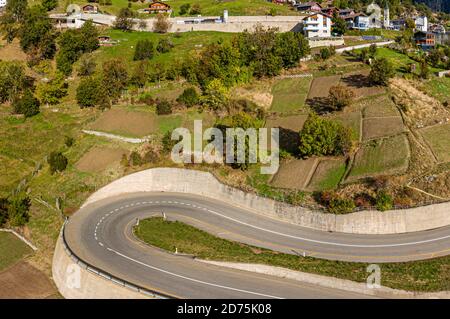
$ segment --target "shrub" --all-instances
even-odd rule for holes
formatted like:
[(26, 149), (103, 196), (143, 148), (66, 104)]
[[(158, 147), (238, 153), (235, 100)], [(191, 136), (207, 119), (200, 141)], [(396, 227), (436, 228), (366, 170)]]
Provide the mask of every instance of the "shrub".
[(79, 76), (88, 76), (92, 75), (95, 71), (96, 67), (96, 63), (92, 56), (86, 55), (88, 56), (82, 56), (79, 62), (78, 72), (77, 72)]
[(172, 112), (172, 104), (168, 101), (164, 99), (160, 100), (159, 100), (156, 105), (156, 113), (159, 115), (164, 115), (171, 114)]
[(183, 3), (180, 7), (179, 13), (180, 15), (184, 15), (188, 13), (190, 8), (190, 4), (188, 3), (184, 4)]
[(376, 208), (380, 211), (384, 211), (389, 210), (393, 208), (393, 200), (392, 196), (388, 194), (385, 190), (382, 190), (377, 192), (376, 201)]
[(29, 209), (31, 205), (31, 201), (29, 197), (23, 194), (19, 194), (12, 199), (9, 203), (8, 208), (8, 216), (11, 226), (22, 226), (26, 224), (29, 220)]
[(387, 86), (389, 82), (389, 79), (393, 77), (394, 75), (393, 67), (392, 66), (387, 59), (383, 58), (379, 59), (377, 59), (373, 60), (373, 62), (371, 66), (371, 70), (369, 74), (369, 79), (373, 84)]
[(287, 199), (288, 203), (292, 204), (293, 205), (299, 205), (303, 203), (305, 198), (305, 193), (301, 191), (296, 191), (298, 192), (293, 192), (288, 194)]
[(157, 52), (162, 53), (166, 53), (170, 51), (174, 46), (174, 44), (169, 40), (171, 39), (164, 38), (162, 39), (160, 39), (156, 47)]
[(200, 4), (197, 3), (195, 4), (191, 7), (190, 14), (192, 15), (196, 15), (201, 14), (201, 9)]
[(218, 79), (214, 79), (207, 84), (205, 89), (204, 94), (201, 98), (202, 104), (214, 110), (218, 110), (226, 106), (229, 100), (229, 92), (227, 88), (223, 85), (222, 81)]
[(311, 114), (305, 123), (300, 135), (299, 151), (301, 156), (306, 157), (315, 155), (319, 156), (324, 155), (346, 155), (350, 150), (352, 145), (351, 138), (351, 130), (339, 123), (334, 121), (322, 118), (314, 114)]
[(191, 87), (190, 88), (186, 88), (182, 93), (177, 99), (177, 102), (184, 104), (187, 107), (191, 107), (195, 105), (199, 102), (199, 96), (196, 91), (195, 88)]
[(139, 166), (143, 164), (142, 158), (138, 152), (134, 151), (132, 151), (130, 155), (130, 159), (131, 165), (135, 166)]
[(69, 136), (65, 136), (65, 145), (68, 147), (72, 147), (75, 141), (75, 139), (73, 137)]
[(124, 154), (126, 153), (122, 154), (121, 160), (120, 162), (123, 167), (128, 167), (129, 165), (129, 160), (126, 154)]
[(5, 224), (8, 219), (8, 213), (9, 201), (5, 198), (0, 198), (0, 227), (1, 227)]
[(322, 60), (326, 60), (333, 56), (336, 52), (334, 47), (330, 46), (331, 47), (326, 47), (321, 49), (320, 52), (320, 56)]
[(40, 103), (38, 99), (34, 97), (34, 96), (30, 90), (27, 90), (23, 96), (19, 99), (13, 102), (13, 112), (17, 114), (22, 114), (26, 116), (24, 117), (30, 117), (35, 115), (39, 113), (39, 111)]
[(328, 208), (329, 212), (336, 214), (344, 214), (351, 213), (355, 209), (355, 205), (353, 201), (354, 200), (342, 198), (334, 198), (332, 199), (331, 199), (328, 205)]
[(154, 56), (155, 51), (154, 47), (153, 42), (147, 39), (142, 39), (144, 40), (139, 40), (136, 45), (133, 60), (136, 61), (150, 59)]
[(47, 161), (50, 166), (50, 171), (52, 175), (56, 172), (61, 172), (65, 170), (67, 166), (68, 162), (67, 158), (60, 152), (52, 152), (49, 156), (47, 160)]
[(165, 154), (167, 154), (171, 152), (173, 148), (177, 143), (179, 141), (173, 140), (171, 139), (172, 133), (170, 132), (166, 132), (163, 137), (162, 140), (162, 149)]
[(329, 96), (330, 104), (334, 110), (339, 110), (351, 104), (352, 101), (355, 95), (354, 91), (351, 89), (342, 85), (331, 86), (329, 93)]
[(156, 19), (156, 20), (153, 25), (153, 31), (157, 33), (165, 33), (170, 29), (171, 25), (171, 24), (168, 19), (168, 18), (165, 14), (159, 13), (158, 12)]

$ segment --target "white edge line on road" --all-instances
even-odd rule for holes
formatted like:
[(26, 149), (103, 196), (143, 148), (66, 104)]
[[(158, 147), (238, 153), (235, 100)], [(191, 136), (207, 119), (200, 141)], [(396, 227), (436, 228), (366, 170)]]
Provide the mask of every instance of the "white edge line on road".
[(184, 276), (167, 271), (150, 265), (144, 263), (140, 261), (136, 260), (121, 253), (110, 248), (106, 249), (124, 258), (134, 262), (141, 265), (152, 269), (158, 271), (165, 273), (169, 275), (177, 277), (202, 284), (216, 287), (245, 293), (265, 297), (276, 299), (283, 299), (283, 298), (275, 296), (260, 293), (244, 290), (226, 286), (210, 283)]

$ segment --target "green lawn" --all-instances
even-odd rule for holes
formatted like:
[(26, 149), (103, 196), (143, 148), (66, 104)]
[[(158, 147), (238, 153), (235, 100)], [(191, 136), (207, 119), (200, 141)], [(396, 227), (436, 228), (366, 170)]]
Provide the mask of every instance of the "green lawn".
[(345, 173), (346, 169), (346, 164), (344, 160), (324, 160), (319, 163), (315, 173), (312, 178), (309, 186), (307, 187), (313, 190), (327, 190), (336, 188), (343, 177)]
[[(135, 234), (147, 243), (172, 252), (177, 248), (180, 253), (192, 254), (204, 259), (266, 264), (296, 270), (361, 282), (365, 282), (367, 277), (366, 268), (368, 264), (364, 263), (356, 263), (325, 260), (279, 253), (219, 238), (181, 222), (164, 221), (161, 217), (142, 220), (135, 230)], [(450, 257), (444, 257), (424, 261), (401, 263), (380, 264), (382, 275), (381, 284), (392, 288), (421, 291), (437, 291), (450, 289)]]
[(0, 272), (11, 266), (26, 256), (32, 253), (34, 251), (30, 247), (20, 240), (14, 235), (10, 233), (6, 232), (0, 232)]
[(183, 119), (183, 115), (166, 115), (162, 116), (158, 116), (157, 119), (159, 127), (159, 132), (162, 134), (173, 131), (176, 128), (178, 128), (182, 126)]
[(303, 108), (305, 107), (305, 101), (309, 91), (312, 77), (307, 77), (305, 78), (291, 78), (279, 80), (275, 83), (272, 89), (273, 99), (271, 107), (272, 111), (284, 114), (289, 113), (293, 113), (305, 111)]
[(443, 102), (450, 102), (450, 77), (446, 77), (440, 78), (435, 77), (428, 81), (424, 83), (424, 91), (428, 94), (434, 97), (440, 101)]

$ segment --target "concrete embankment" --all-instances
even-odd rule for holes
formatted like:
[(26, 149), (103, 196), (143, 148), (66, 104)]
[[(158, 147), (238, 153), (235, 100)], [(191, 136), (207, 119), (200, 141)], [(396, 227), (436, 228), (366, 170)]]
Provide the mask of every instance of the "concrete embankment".
[(106, 198), (128, 193), (141, 192), (156, 192), (160, 191), (171, 192), (188, 193), (203, 196), (232, 204), (266, 216), (301, 226), (324, 231), (364, 234), (393, 234), (428, 230), (450, 225), (450, 202), (414, 208), (381, 212), (377, 211), (364, 211), (342, 215), (337, 215), (314, 211), (305, 207), (293, 206), (265, 198), (230, 187), (221, 183), (211, 173), (193, 170), (173, 168), (155, 168), (135, 173), (121, 178), (102, 188), (88, 198), (84, 205)]

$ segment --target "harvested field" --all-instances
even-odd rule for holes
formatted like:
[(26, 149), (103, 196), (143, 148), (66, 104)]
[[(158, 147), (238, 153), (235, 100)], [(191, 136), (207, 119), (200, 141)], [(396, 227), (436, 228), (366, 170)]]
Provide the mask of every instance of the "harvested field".
[(312, 100), (312, 101), (317, 98), (327, 98), (331, 87), (338, 84), (342, 76), (338, 75), (322, 77), (315, 78), (312, 82), (310, 90), (308, 96), (308, 100)]
[(341, 84), (350, 88), (355, 92), (355, 97), (358, 98), (365, 97), (382, 94), (386, 92), (386, 90), (384, 87), (376, 86), (372, 86), (368, 78), (369, 71), (365, 70), (365, 71), (355, 73), (347, 74), (341, 77)]
[(354, 140), (359, 140), (360, 138), (361, 124), (361, 113), (358, 111), (354, 112), (350, 112), (340, 113), (332, 117), (335, 120), (341, 123), (345, 126), (352, 129), (352, 136)]
[(279, 80), (273, 85), (272, 91), (273, 99), (271, 107), (272, 111), (280, 113), (291, 113), (299, 111), (304, 111), (305, 101), (309, 91), (311, 82), (311, 77), (304, 78), (290, 78)]
[(420, 132), (426, 141), (432, 149), (435, 155), (440, 162), (450, 162), (450, 124), (445, 124), (443, 125), (438, 125), (426, 128), (421, 129)]
[(26, 262), (22, 261), (12, 267), (0, 273), (0, 299), (7, 298), (40, 299), (52, 297), (57, 294), (57, 290), (45, 274)]
[(375, 117), (382, 117), (397, 116), (401, 116), (397, 108), (394, 103), (388, 95), (384, 95), (382, 96), (365, 100), (360, 103), (361, 107), (363, 110), (363, 114), (364, 118)]
[(363, 140), (368, 140), (381, 137), (395, 135), (405, 131), (405, 128), (401, 117), (387, 117), (383, 118), (367, 118), (363, 120)]
[(401, 173), (407, 170), (409, 162), (410, 153), (408, 140), (405, 134), (401, 134), (392, 137), (374, 140), (368, 142), (361, 147), (357, 153), (349, 176), (348, 181), (356, 180), (360, 178), (371, 176), (383, 175)]
[(273, 177), (270, 183), (274, 187), (300, 190), (305, 189), (309, 181), (311, 175), (314, 171), (316, 167), (318, 160), (317, 158), (310, 158), (312, 159), (302, 160), (294, 159), (287, 162), (282, 163), (277, 173)]
[(343, 176), (345, 172), (346, 168), (346, 163), (345, 159), (341, 158), (334, 158), (332, 159), (324, 159), (320, 161), (315, 171), (307, 188), (308, 190), (313, 191), (324, 190), (336, 188)]
[(81, 171), (88, 172), (98, 172), (103, 170), (109, 166), (120, 161), (123, 155), (128, 153), (126, 150), (120, 149), (94, 147), (87, 152), (83, 156), (76, 164), (76, 168)]
[(132, 137), (142, 137), (155, 132), (158, 128), (155, 116), (151, 113), (135, 111), (128, 111), (121, 109), (114, 108), (105, 112), (91, 125), (90, 129)]
[(8, 232), (0, 232), (0, 271), (1, 271), (11, 266), (17, 262), (21, 259), (33, 252), (31, 248), (19, 239), (13, 234)]

